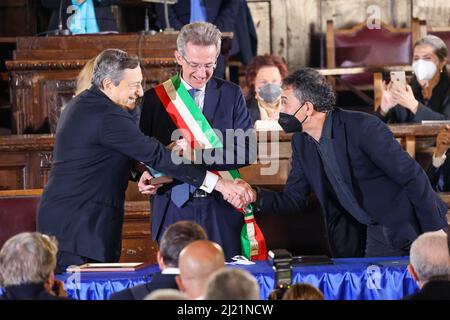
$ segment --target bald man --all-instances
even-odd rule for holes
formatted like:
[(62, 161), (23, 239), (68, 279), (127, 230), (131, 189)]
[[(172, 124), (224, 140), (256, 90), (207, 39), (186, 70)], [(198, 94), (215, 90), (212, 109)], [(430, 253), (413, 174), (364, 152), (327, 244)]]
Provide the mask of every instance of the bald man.
[(447, 235), (442, 231), (428, 232), (418, 237), (412, 244), (410, 252), (410, 263), (408, 266), (408, 271), (421, 289), (419, 293), (408, 297), (408, 299), (419, 300), (450, 299), (450, 261), (449, 250), (447, 240)]
[(179, 267), (180, 275), (175, 278), (180, 291), (184, 292), (188, 295), (190, 299), (195, 300), (203, 299), (206, 288), (206, 283), (210, 275), (220, 269), (225, 267), (225, 258), (222, 248), (216, 243), (206, 240), (198, 240), (191, 243), (184, 248), (179, 255)]

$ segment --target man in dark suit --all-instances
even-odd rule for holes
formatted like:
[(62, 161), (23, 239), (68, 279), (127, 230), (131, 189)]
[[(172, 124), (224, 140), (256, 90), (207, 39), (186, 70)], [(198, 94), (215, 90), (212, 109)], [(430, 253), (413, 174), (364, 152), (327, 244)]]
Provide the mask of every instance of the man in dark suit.
[[(221, 32), (233, 32), (234, 34), (230, 51), (230, 56), (235, 55), (245, 64), (249, 64), (252, 58), (256, 55), (257, 43), (257, 37), (256, 32), (248, 6), (245, 0), (195, 0), (191, 1), (179, 1), (176, 4), (168, 6), (169, 21), (171, 27), (178, 31), (185, 25), (194, 22), (209, 22), (217, 26)], [(160, 27), (165, 28), (166, 24), (163, 4), (156, 4), (155, 7)], [(221, 54), (218, 59), (218, 64), (214, 74), (218, 77), (224, 77), (225, 66), (223, 57)]]
[(157, 254), (157, 259), (161, 272), (154, 274), (151, 282), (133, 287), (113, 294), (110, 300), (143, 300), (149, 294), (155, 290), (169, 288), (174, 289), (178, 289), (175, 277), (179, 274), (178, 262), (180, 251), (190, 243), (197, 240), (206, 240), (207, 236), (202, 227), (195, 223), (190, 221), (179, 221), (168, 227), (162, 236), (159, 250)]
[(408, 271), (419, 286), (420, 291), (405, 298), (411, 300), (450, 300), (450, 259), (447, 235), (443, 232), (428, 232), (421, 235), (415, 240), (411, 246), (410, 255), (410, 263), (408, 266)]
[[(240, 144), (233, 136), (230, 143), (225, 130), (249, 130), (252, 126), (242, 93), (238, 86), (226, 81), (213, 77), (213, 72), (220, 47), (220, 31), (213, 25), (209, 23), (193, 23), (183, 27), (178, 37), (177, 43), (178, 47), (175, 56), (177, 62), (181, 67), (181, 82), (192, 94), (197, 107), (201, 110), (212, 128), (219, 130), (223, 137), (224, 149), (217, 150), (216, 155), (223, 150), (222, 164), (217, 161), (208, 164), (202, 156), (202, 166), (211, 170), (223, 171), (238, 168), (249, 163), (250, 155), (255, 153), (249, 149), (256, 146), (250, 144), (247, 138), (245, 145)], [(227, 259), (241, 253), (240, 234), (244, 222), (243, 215), (236, 210), (215, 192), (207, 195), (200, 191), (191, 192), (182, 204), (173, 200), (174, 191), (173, 187), (181, 182), (175, 180), (175, 183), (160, 188), (152, 201), (152, 234), (155, 240), (159, 242), (163, 231), (171, 224), (180, 220), (192, 220), (201, 225), (207, 232), (209, 239), (221, 245), (224, 250)], [(145, 93), (140, 125), (142, 132), (149, 136), (157, 139), (165, 145), (172, 144), (172, 134), (177, 128), (159, 98), (155, 89), (151, 89)], [(230, 162), (228, 157), (231, 152), (232, 158)], [(239, 156), (245, 153), (245, 159)]]
[[(173, 162), (171, 152), (158, 142), (142, 134), (128, 110), (135, 108), (136, 100), (143, 96), (142, 75), (138, 59), (118, 49), (106, 49), (96, 58), (91, 87), (73, 99), (64, 110), (58, 123), (53, 154), (53, 163), (48, 182), (42, 196), (37, 221), (37, 230), (57, 237), (59, 243), (58, 264), (62, 269), (71, 264), (80, 264), (88, 261), (113, 262), (118, 261), (121, 253), (121, 236), (123, 221), (125, 192), (130, 176), (133, 159), (196, 186), (207, 194), (214, 189), (225, 194), (229, 192), (240, 192), (245, 193), (246, 189), (237, 189), (238, 185), (224, 180), (202, 168), (197, 168), (191, 165), (179, 165)], [(151, 185), (144, 185), (152, 178), (146, 170), (142, 175), (139, 185), (140, 189), (152, 192), (157, 189)]]
[[(121, 0), (104, 0), (100, 1), (96, 0), (93, 0), (93, 4), (95, 9), (95, 16), (99, 31), (117, 31), (117, 23), (113, 16), (110, 6), (119, 4)], [(67, 29), (67, 21), (69, 17), (72, 13), (68, 12), (68, 8), (72, 5), (72, 0), (41, 0), (41, 2), (44, 7), (52, 10), (52, 12), (48, 28), (49, 31), (58, 30), (60, 12), (61, 10), (61, 21), (63, 29)], [(78, 0), (76, 4), (82, 4), (86, 0)]]
[(279, 122), (286, 132), (295, 132), (292, 138), (292, 167), (283, 192), (273, 192), (260, 190), (256, 196), (256, 205), (263, 212), (301, 212), (310, 192), (315, 193), (323, 208), (332, 253), (336, 257), (378, 256), (393, 256), (408, 255), (411, 242), (421, 233), (447, 228), (446, 205), (433, 190), (423, 170), (401, 147), (385, 124), (376, 117), (365, 113), (346, 111), (333, 107), (335, 103), (335, 96), (331, 87), (323, 76), (313, 69), (305, 68), (293, 73), (283, 80), (282, 105)]

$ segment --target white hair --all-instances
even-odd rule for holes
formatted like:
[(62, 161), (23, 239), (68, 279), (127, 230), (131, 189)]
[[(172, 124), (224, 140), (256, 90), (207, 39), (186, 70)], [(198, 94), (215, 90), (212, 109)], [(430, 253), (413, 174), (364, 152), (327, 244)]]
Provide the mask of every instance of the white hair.
[(444, 232), (440, 231), (435, 232), (428, 232), (421, 235), (412, 243), (410, 251), (410, 262), (416, 273), (419, 281), (425, 282), (435, 277), (445, 277), (450, 275), (450, 261), (449, 250), (447, 241), (447, 237)]
[(57, 244), (56, 240), (40, 233), (36, 232), (31, 233), (25, 232), (16, 235), (6, 241), (0, 252), (0, 286), (6, 287), (24, 284), (37, 283), (44, 283), (56, 267)]
[(207, 282), (206, 287), (205, 300), (260, 300), (259, 291), (259, 287), (258, 283), (253, 275), (247, 271), (242, 269), (224, 268), (213, 273)]

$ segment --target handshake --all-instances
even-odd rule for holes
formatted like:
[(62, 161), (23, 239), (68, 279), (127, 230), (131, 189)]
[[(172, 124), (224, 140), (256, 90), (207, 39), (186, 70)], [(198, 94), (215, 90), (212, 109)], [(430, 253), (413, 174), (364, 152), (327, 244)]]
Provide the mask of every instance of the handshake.
[[(226, 201), (227, 201), (235, 207), (239, 209), (243, 209), (248, 206), (248, 204), (256, 201), (256, 193), (250, 185), (241, 179), (237, 179), (233, 181), (221, 179), (220, 177), (215, 187), (215, 190), (221, 193)], [(163, 184), (151, 184), (150, 182), (153, 178), (147, 170), (142, 175), (138, 184), (139, 191), (143, 194), (148, 195), (155, 195), (157, 191)]]

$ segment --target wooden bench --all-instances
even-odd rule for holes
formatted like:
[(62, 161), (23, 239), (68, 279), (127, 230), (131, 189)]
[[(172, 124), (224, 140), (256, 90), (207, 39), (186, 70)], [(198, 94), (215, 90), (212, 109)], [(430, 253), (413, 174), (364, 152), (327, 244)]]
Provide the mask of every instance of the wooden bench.
[[(124, 222), (122, 236), (122, 250), (120, 262), (130, 262), (143, 261), (156, 263), (156, 253), (158, 249), (157, 244), (152, 240), (150, 224), (151, 215), (149, 201), (126, 201), (125, 208)], [(36, 231), (36, 217), (40, 199), (43, 189), (29, 189), (27, 190), (18, 190), (0, 191), (0, 247), (12, 236), (21, 232), (29, 232)]]

